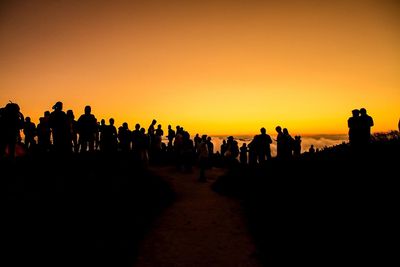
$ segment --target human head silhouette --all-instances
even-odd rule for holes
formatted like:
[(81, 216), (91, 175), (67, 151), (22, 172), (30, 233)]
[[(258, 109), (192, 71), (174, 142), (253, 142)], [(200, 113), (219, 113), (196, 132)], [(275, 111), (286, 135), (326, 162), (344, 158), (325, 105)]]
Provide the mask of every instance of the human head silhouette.
[(105, 124), (105, 120), (103, 119), (101, 119), (101, 125), (104, 126)]
[(280, 133), (282, 132), (282, 128), (279, 126), (277, 126), (276, 129), (277, 132)]
[(51, 108), (54, 109), (56, 111), (61, 111), (63, 107), (63, 103), (59, 101), (57, 102), (56, 102), (54, 106)]
[(110, 125), (113, 126), (114, 124), (114, 120), (115, 119), (111, 118), (109, 120)]
[(260, 130), (261, 134), (266, 134), (266, 130), (263, 126)]
[(87, 107), (86, 105), (84, 111), (86, 115), (92, 114), (91, 113), (91, 108), (88, 104)]
[(29, 123), (31, 122), (31, 118), (30, 117), (26, 117), (25, 120), (28, 124)]
[(358, 117), (360, 113), (361, 112), (357, 109), (353, 109), (352, 112), (353, 117)]
[(366, 109), (364, 108), (362, 108), (359, 110), (361, 115), (366, 115), (367, 113)]
[(138, 123), (135, 125), (135, 129), (138, 130), (140, 129), (140, 124)]
[(74, 115), (72, 110), (67, 110), (66, 114), (67, 114), (68, 117), (74, 119)]

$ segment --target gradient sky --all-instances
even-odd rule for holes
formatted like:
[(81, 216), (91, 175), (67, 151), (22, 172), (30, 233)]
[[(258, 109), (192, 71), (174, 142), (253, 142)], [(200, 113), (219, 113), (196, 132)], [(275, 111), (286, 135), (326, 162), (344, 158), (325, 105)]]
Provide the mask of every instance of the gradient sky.
[(132, 127), (137, 121), (147, 128), (154, 117), (164, 126), (180, 124), (192, 133), (227, 134), (253, 134), (263, 126), (271, 133), (277, 124), (288, 128), (292, 134), (347, 133), (347, 121), (352, 109), (365, 107), (376, 123), (372, 131), (385, 131), (396, 128), (400, 113), (400, 1), (349, 1), (126, 1), (43, 1), (30, 1), (0, 1), (0, 105), (5, 105), (9, 100), (19, 103), (25, 116), (31, 116), (34, 122), (57, 101), (64, 101), (64, 109), (73, 109), (77, 118), (82, 113), (85, 105), (89, 103), (98, 119), (114, 117), (118, 125), (125, 121)]

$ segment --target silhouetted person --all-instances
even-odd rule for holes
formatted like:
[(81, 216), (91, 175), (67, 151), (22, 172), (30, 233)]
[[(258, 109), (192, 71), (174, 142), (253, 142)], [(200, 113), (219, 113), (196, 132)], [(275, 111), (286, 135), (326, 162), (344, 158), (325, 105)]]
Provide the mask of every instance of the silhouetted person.
[(150, 139), (151, 137), (147, 134), (145, 132), (145, 128), (141, 128), (140, 131), (140, 139), (138, 149), (139, 147), (140, 155), (140, 160), (143, 166), (146, 167), (148, 166), (149, 162), (149, 154), (148, 154), (150, 147), (151, 142)]
[(250, 166), (254, 166), (257, 165), (257, 159), (256, 144), (255, 144), (257, 137), (257, 135), (255, 135), (250, 143), (249, 142), (248, 149), (249, 154), (248, 158), (248, 162)]
[(245, 144), (244, 142), (240, 148), (240, 154), (239, 159), (240, 157), (240, 163), (243, 165), (247, 165), (247, 161), (248, 159), (247, 155), (248, 149), (246, 142)]
[(299, 157), (301, 153), (301, 136), (295, 136), (295, 138), (293, 144), (293, 154), (295, 157)]
[(152, 141), (154, 139), (155, 133), (155, 126), (157, 122), (155, 119), (153, 119), (148, 129), (148, 133)]
[(111, 154), (117, 151), (117, 131), (114, 125), (114, 120), (112, 117), (109, 121), (110, 125), (106, 125), (103, 129), (102, 137), (103, 141), (102, 140), (104, 152), (107, 154)]
[(157, 150), (161, 149), (162, 138), (164, 134), (164, 131), (162, 130), (162, 126), (160, 123), (157, 127), (157, 129), (155, 131), (155, 142), (154, 146)]
[(194, 145), (196, 153), (197, 153), (198, 146), (202, 140), (202, 139), (197, 132), (196, 134), (193, 140), (194, 140)]
[(101, 119), (99, 127), (99, 143), (100, 141), (99, 147), (100, 151), (104, 151), (104, 131), (106, 127), (105, 120), (106, 119)]
[(39, 123), (37, 126), (38, 145), (41, 152), (45, 152), (49, 151), (51, 143), (50, 144), (51, 131), (49, 126), (48, 119), (46, 121), (45, 117), (40, 117), (39, 119)]
[(237, 162), (237, 158), (239, 155), (239, 149), (238, 144), (236, 140), (234, 140), (233, 136), (229, 136), (227, 140), (227, 149), (225, 153), (225, 157), (227, 162), (230, 167), (234, 166)]
[(291, 159), (293, 155), (293, 139), (289, 133), (287, 129), (288, 128), (284, 128), (282, 132), (283, 132), (284, 139), (283, 148), (284, 158), (287, 159)]
[(5, 107), (0, 110), (0, 159), (5, 153), (9, 158), (14, 158), (15, 154), (16, 143), (18, 142), (18, 138), (20, 138), (20, 131), (24, 125), (24, 117), (20, 111), (20, 107), (15, 103), (8, 103)]
[(175, 157), (176, 165), (177, 169), (180, 169), (183, 163), (182, 164), (183, 158), (183, 142), (184, 144), (183, 137), (183, 131), (182, 131), (180, 126), (176, 126), (176, 135), (174, 141), (174, 145)]
[(32, 122), (30, 117), (26, 117), (25, 120), (23, 131), (24, 135), (25, 135), (25, 139), (24, 141), (26, 149), (32, 149), (36, 144), (35, 139), (34, 139), (36, 135), (36, 125)]
[(260, 164), (264, 164), (264, 163), (266, 159), (270, 160), (271, 158), (271, 154), (270, 145), (272, 141), (271, 137), (267, 134), (266, 135), (266, 130), (264, 127), (259, 130), (261, 134), (256, 136), (254, 141), (253, 144), (257, 155), (258, 161)]
[[(152, 135), (149, 133), (151, 140), (150, 159), (152, 162), (159, 163), (161, 159), (162, 141), (162, 137), (164, 133), (162, 129), (162, 127), (160, 123), (157, 127), (158, 128), (154, 130), (153, 135)], [(155, 122), (155, 121), (156, 120), (152, 121)]]
[(72, 110), (67, 110), (67, 116), (70, 130), (70, 134), (73, 147), (75, 153), (77, 153), (79, 148), (78, 143), (78, 138), (77, 134), (78, 132), (77, 127), (77, 122), (75, 119), (75, 118), (74, 114)]
[(316, 152), (314, 146), (315, 145), (311, 145), (309, 149), (309, 153), (312, 154), (314, 154)]
[(354, 109), (353, 111), (352, 109), (352, 118), (351, 116), (348, 120), (348, 126), (349, 130), (348, 135), (349, 133), (349, 139), (350, 145), (355, 146), (353, 147), (358, 147), (360, 142), (360, 112), (358, 109)]
[(191, 172), (194, 158), (194, 143), (192, 139), (190, 139), (190, 135), (187, 131), (183, 131), (182, 136), (183, 136), (182, 151), (182, 161), (184, 169), (184, 171)]
[(227, 148), (227, 143), (225, 139), (224, 138), (220, 147), (221, 155), (221, 156), (225, 156), (225, 155)]
[(202, 182), (206, 182), (205, 171), (208, 165), (209, 153), (207, 142), (207, 135), (202, 135), (202, 137), (197, 149), (199, 163), (200, 173), (199, 181)]
[(97, 120), (93, 114), (91, 114), (91, 108), (90, 106), (86, 106), (84, 110), (84, 114), (80, 116), (80, 117), (77, 122), (78, 128), (79, 137), (80, 151), (81, 153), (87, 151), (87, 147), (89, 147), (89, 151), (92, 152), (94, 151), (94, 145), (96, 133), (98, 131)]
[(135, 130), (133, 130), (131, 134), (132, 144), (132, 149), (135, 155), (139, 158), (139, 146), (141, 135), (140, 128), (141, 128), (139, 123), (138, 122), (135, 126)]
[(128, 123), (124, 122), (122, 126), (118, 128), (118, 137), (121, 151), (124, 153), (128, 153), (130, 151), (131, 135), (131, 131), (129, 130)]
[(277, 144), (277, 158), (280, 159), (284, 157), (284, 144), (285, 140), (284, 135), (280, 126), (277, 126), (276, 128), (277, 136), (277, 140), (276, 138)]
[(360, 144), (364, 146), (368, 145), (370, 143), (371, 133), (371, 128), (374, 124), (372, 117), (368, 115), (366, 110), (365, 108), (361, 108), (360, 111), (359, 124), (360, 130)]
[(173, 139), (175, 138), (176, 132), (172, 129), (171, 125), (168, 125), (168, 137), (167, 135), (168, 141), (168, 147), (172, 147), (173, 143)]
[(214, 144), (212, 143), (212, 139), (209, 135), (209, 137), (207, 137), (207, 143), (209, 155), (209, 157), (211, 160), (214, 154)]
[(66, 113), (62, 110), (63, 106), (62, 102), (57, 102), (53, 107), (54, 111), (50, 114), (49, 123), (50, 127), (52, 131), (53, 139), (54, 149), (56, 153), (64, 155), (72, 151), (71, 149), (70, 130), (68, 120)]

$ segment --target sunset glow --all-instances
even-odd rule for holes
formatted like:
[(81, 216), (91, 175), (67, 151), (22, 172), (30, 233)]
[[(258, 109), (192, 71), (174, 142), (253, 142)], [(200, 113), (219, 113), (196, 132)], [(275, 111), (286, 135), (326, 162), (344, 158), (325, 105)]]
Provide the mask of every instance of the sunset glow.
[(32, 117), (34, 122), (57, 101), (63, 101), (65, 110), (73, 109), (76, 117), (83, 113), (84, 106), (89, 104), (98, 119), (115, 118), (117, 126), (127, 121), (131, 129), (137, 121), (146, 129), (154, 117), (165, 129), (168, 124), (184, 126), (190, 133), (229, 134), (253, 134), (263, 126), (271, 133), (277, 124), (286, 127), (293, 133), (306, 134), (338, 134), (347, 132), (347, 121), (352, 109), (364, 107), (375, 120), (374, 132), (396, 129), (400, 114), (400, 7), (398, 1), (198, 1), (194, 3), (190, 1), (2, 1), (0, 8), (0, 107), (10, 100), (19, 104), (24, 115)]

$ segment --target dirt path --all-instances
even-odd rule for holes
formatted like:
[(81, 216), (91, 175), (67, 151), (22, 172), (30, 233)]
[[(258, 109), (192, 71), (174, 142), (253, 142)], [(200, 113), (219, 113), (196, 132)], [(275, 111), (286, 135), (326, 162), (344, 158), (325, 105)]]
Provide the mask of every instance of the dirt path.
[(174, 267), (189, 266), (193, 267), (200, 266), (210, 267), (215, 266), (261, 266), (254, 257), (255, 247), (247, 230), (241, 211), (240, 204), (234, 200), (220, 195), (211, 190), (210, 186), (217, 177), (222, 174), (224, 170), (216, 169), (207, 172), (208, 183), (197, 182), (198, 170), (190, 174), (180, 173), (171, 168), (164, 167), (152, 170), (157, 174), (164, 177), (171, 184), (177, 195), (177, 199), (160, 217), (156, 222), (153, 229), (144, 241), (139, 252), (139, 257), (136, 266), (149, 266)]

